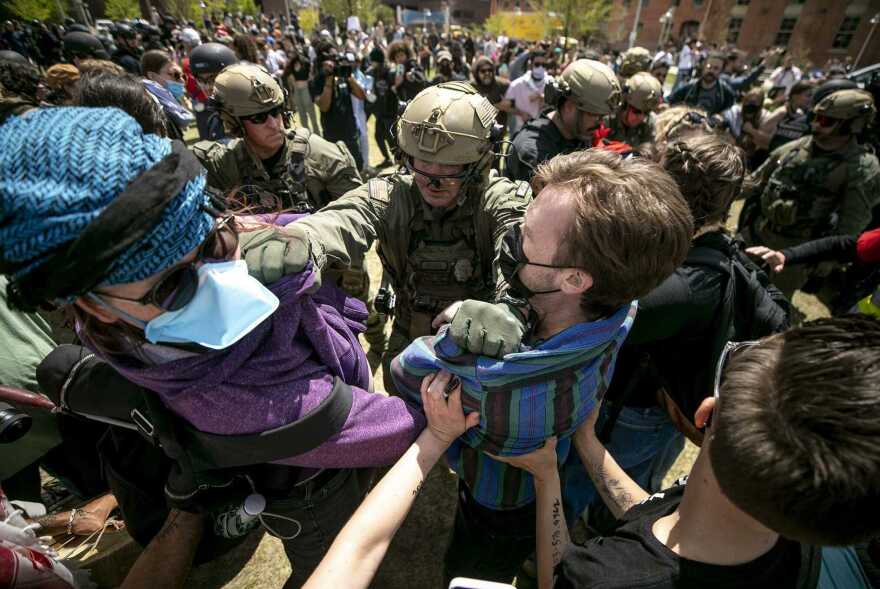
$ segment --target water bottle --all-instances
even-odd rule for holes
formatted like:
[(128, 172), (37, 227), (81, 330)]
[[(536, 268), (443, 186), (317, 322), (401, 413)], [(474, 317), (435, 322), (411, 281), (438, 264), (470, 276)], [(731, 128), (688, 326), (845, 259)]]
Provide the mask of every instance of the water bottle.
[(236, 538), (246, 535), (260, 525), (260, 517), (266, 506), (266, 500), (261, 494), (253, 493), (248, 496), (242, 504), (233, 509), (217, 514), (214, 519), (214, 531), (217, 536), (228, 538)]

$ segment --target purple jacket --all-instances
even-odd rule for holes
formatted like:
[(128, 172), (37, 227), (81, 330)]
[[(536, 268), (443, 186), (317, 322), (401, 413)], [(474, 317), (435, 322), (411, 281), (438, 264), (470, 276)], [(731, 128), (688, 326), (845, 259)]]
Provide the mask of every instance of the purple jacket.
[(281, 304), (274, 314), (241, 340), (226, 350), (187, 355), (147, 366), (120, 365), (119, 359), (108, 358), (126, 378), (158, 393), (169, 409), (202, 431), (224, 434), (239, 434), (259, 432), (293, 422), (310, 412), (329, 394), (335, 376), (341, 377), (353, 389), (353, 404), (343, 429), (319, 447), (279, 463), (312, 468), (370, 467), (391, 464), (406, 450), (426, 424), (423, 415), (401, 399), (368, 392), (371, 370), (357, 338), (367, 314), (363, 303), (326, 284), (311, 296), (304, 293), (314, 280), (311, 269), (299, 274), (287, 276), (269, 287), (279, 298)]

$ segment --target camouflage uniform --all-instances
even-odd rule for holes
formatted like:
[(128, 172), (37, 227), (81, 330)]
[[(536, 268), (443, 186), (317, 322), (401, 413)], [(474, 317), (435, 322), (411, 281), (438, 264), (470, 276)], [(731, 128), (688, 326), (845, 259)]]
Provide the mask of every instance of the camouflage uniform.
[(321, 266), (325, 259), (348, 263), (349, 257), (367, 251), (374, 241), (379, 241), (377, 251), (397, 296), (392, 332), (383, 359), (386, 390), (393, 390), (388, 369), (390, 361), (415, 338), (432, 333), (431, 323), (435, 316), (453, 301), (468, 299), (494, 301), (503, 283), (493, 266), (501, 239), (508, 229), (521, 221), (531, 197), (531, 191), (527, 184), (494, 176), (483, 186), (475, 187), (451, 210), (433, 209), (425, 203), (411, 175), (398, 174), (385, 179), (377, 178), (328, 205), (318, 213), (298, 223), (308, 231), (313, 250)]
[[(741, 230), (749, 245), (764, 245), (776, 251), (831, 233), (855, 235), (863, 231), (871, 220), (872, 210), (880, 201), (880, 165), (874, 154), (854, 140), (837, 152), (817, 152), (811, 135), (784, 145), (771, 153), (768, 159), (752, 176), (753, 187), (745, 192), (746, 206), (755, 208), (750, 216), (745, 210)], [(808, 280), (809, 268), (799, 265), (785, 267), (784, 271), (773, 276), (774, 283), (788, 298)]]
[[(641, 145), (654, 142), (654, 116), (653, 111), (657, 109), (662, 99), (662, 84), (650, 74), (639, 71), (624, 81), (622, 87), (624, 106), (616, 116), (612, 116), (609, 123), (610, 133), (607, 139), (625, 143), (636, 149)], [(627, 116), (629, 106), (648, 114), (641, 124), (630, 127), (624, 124), (623, 118)]]
[(398, 142), (404, 154), (426, 161), (462, 166), (469, 178), (462, 181), (462, 191), (455, 204), (447, 208), (433, 208), (424, 200), (410, 173), (374, 179), (296, 224), (306, 230), (312, 254), (320, 268), (333, 259), (346, 265), (352, 256), (360, 256), (376, 241), (384, 270), (397, 296), (392, 333), (383, 360), (386, 390), (394, 391), (388, 368), (392, 359), (415, 338), (430, 334), (432, 319), (454, 301), (468, 299), (492, 301), (505, 286), (494, 266), (503, 235), (514, 225), (520, 223), (532, 196), (527, 184), (489, 175), (492, 155), (490, 135), (496, 114), (495, 109), (467, 83), (449, 82), (423, 90), (408, 106), (398, 125)]

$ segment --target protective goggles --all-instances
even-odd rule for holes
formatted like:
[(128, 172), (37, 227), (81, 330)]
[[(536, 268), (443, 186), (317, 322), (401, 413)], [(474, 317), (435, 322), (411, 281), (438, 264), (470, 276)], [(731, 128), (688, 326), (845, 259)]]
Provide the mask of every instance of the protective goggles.
[(816, 115), (814, 119), (819, 126), (823, 128), (830, 128), (834, 126), (840, 122), (841, 120), (830, 117), (826, 115)]
[(137, 303), (143, 305), (153, 305), (165, 311), (176, 311), (187, 305), (195, 295), (198, 285), (197, 263), (209, 261), (227, 261), (236, 251), (239, 243), (238, 234), (234, 227), (233, 216), (229, 215), (219, 219), (214, 227), (196, 251), (196, 258), (192, 261), (172, 267), (146, 294), (138, 298), (131, 298), (105, 293), (97, 293), (103, 296)]

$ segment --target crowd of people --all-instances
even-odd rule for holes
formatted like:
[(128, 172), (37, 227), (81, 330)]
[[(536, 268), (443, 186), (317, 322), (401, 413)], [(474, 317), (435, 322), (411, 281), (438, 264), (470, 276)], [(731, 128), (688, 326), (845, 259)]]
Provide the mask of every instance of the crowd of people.
[[(368, 587), (434, 465), (442, 462), (458, 476), (454, 525), (442, 563), (446, 583), (461, 577), (539, 587), (880, 587), (876, 516), (880, 422), (880, 170), (875, 100), (880, 80), (862, 87), (847, 78), (849, 64), (802, 65), (780, 48), (756, 56), (686, 38), (653, 52), (638, 46), (619, 53), (568, 38), (540, 42), (350, 21), (307, 34), (283, 17), (206, 14), (200, 25), (167, 18), (100, 25), (6, 22), (0, 41), (0, 408), (0, 557), (0, 586), (79, 587), (88, 583), (43, 538), (97, 534), (114, 521), (145, 547), (121, 586), (184, 587), (192, 564), (218, 559), (259, 528), (280, 539), (293, 569), (285, 587)], [(82, 507), (46, 513), (40, 470), (53, 474)], [(686, 439), (701, 447), (688, 477), (661, 488)], [(792, 301), (796, 290), (816, 294), (832, 316), (808, 321)], [(382, 278), (365, 270), (371, 247), (381, 260)], [(729, 217), (737, 200), (743, 203), (736, 224)]]

